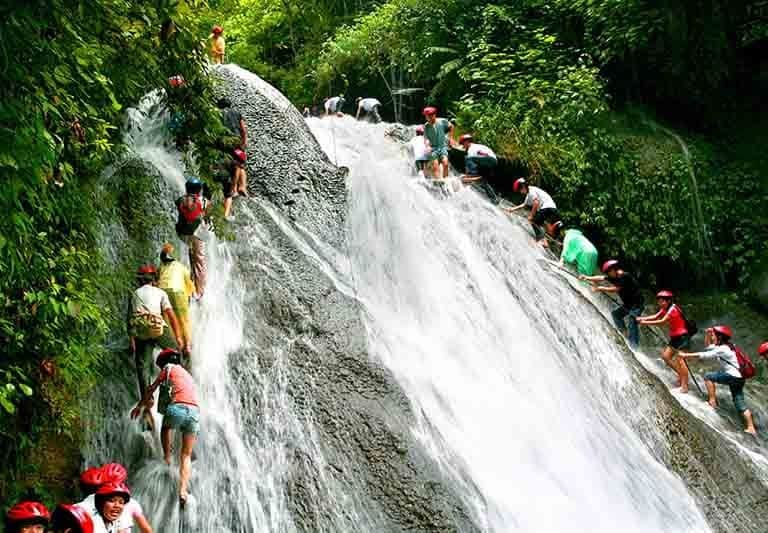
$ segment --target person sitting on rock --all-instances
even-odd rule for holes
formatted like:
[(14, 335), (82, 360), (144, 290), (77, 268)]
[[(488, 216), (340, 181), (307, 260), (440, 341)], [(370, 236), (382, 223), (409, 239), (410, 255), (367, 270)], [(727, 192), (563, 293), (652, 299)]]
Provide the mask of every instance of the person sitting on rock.
[(542, 242), (542, 245), (546, 247), (547, 245), (543, 228), (545, 222), (552, 222), (560, 220), (560, 216), (557, 210), (557, 206), (552, 198), (547, 192), (540, 188), (529, 184), (524, 178), (518, 178), (513, 184), (513, 192), (524, 194), (524, 202), (518, 205), (510, 208), (504, 208), (504, 211), (510, 214), (525, 207), (531, 208), (528, 218), (534, 232), (535, 239)]
[[(635, 350), (639, 344), (639, 330), (636, 319), (641, 315), (644, 307), (643, 299), (638, 282), (631, 274), (621, 269), (617, 260), (612, 259), (605, 262), (601, 269), (603, 275), (592, 276), (580, 275), (579, 279), (591, 282), (593, 292), (618, 293), (622, 303), (612, 311), (612, 316), (615, 326), (621, 331), (628, 336), (630, 346)], [(609, 285), (600, 285), (600, 282), (607, 282)], [(628, 327), (624, 320), (629, 317)]]
[(225, 49), (226, 45), (223, 35), (223, 28), (217, 24), (212, 27), (212, 32), (209, 37), (211, 44), (210, 52), (212, 61), (215, 64), (224, 64)]
[(497, 165), (498, 161), (495, 153), (489, 147), (475, 142), (471, 134), (462, 134), (459, 139), (459, 143), (466, 153), (465, 158), (465, 170), (466, 174), (462, 176), (462, 182), (471, 185), (479, 191), (485, 193), (493, 204), (498, 204), (499, 200), (493, 188), (488, 181)]
[(567, 264), (575, 264), (579, 274), (586, 276), (592, 276), (596, 270), (598, 255), (596, 247), (583, 234), (579, 229), (565, 229), (561, 221), (554, 222), (545, 222), (545, 227), (547, 232), (552, 238), (557, 239), (562, 238), (562, 250), (559, 262), (560, 266)]
[(5, 533), (45, 533), (49, 524), (50, 518), (50, 512), (43, 504), (35, 501), (22, 501), (11, 507), (6, 514), (5, 519)]
[(708, 395), (708, 402), (713, 408), (717, 408), (716, 384), (728, 385), (729, 389), (736, 408), (743, 418), (745, 423), (745, 432), (756, 435), (756, 431), (751, 411), (747, 408), (743, 391), (745, 380), (741, 373), (739, 361), (736, 354), (736, 348), (731, 341), (733, 333), (730, 327), (723, 325), (718, 325), (706, 330), (705, 335), (706, 350), (699, 352), (679, 352), (680, 357), (684, 358), (717, 359), (719, 366), (719, 370), (706, 373), (704, 377)]
[(191, 351), (191, 329), (189, 317), (189, 303), (195, 288), (189, 269), (174, 257), (174, 248), (172, 244), (166, 242), (161, 249), (158, 286), (167, 294), (175, 315), (179, 323), (184, 350), (188, 356)]
[(339, 96), (333, 97), (326, 99), (324, 103), (325, 113), (326, 117), (334, 114), (339, 117), (343, 116), (343, 108), (345, 101), (344, 95), (340, 94)]
[(205, 220), (210, 204), (209, 200), (202, 194), (204, 186), (203, 182), (194, 176), (189, 176), (185, 184), (186, 194), (176, 199), (177, 215), (176, 232), (180, 239), (187, 244), (192, 275), (196, 290), (197, 299), (203, 298), (207, 276), (207, 266), (205, 244), (203, 237), (208, 228)]
[(382, 121), (379, 111), (382, 102), (375, 98), (363, 98), (357, 97), (356, 102), (357, 106), (356, 119), (360, 119), (361, 112), (363, 113), (363, 117), (368, 119), (371, 122), (375, 124)]

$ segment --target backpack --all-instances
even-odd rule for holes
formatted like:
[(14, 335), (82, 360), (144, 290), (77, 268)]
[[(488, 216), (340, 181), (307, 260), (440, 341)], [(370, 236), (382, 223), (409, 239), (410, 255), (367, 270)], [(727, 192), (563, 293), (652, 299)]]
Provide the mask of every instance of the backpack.
[[(739, 370), (743, 379), (749, 379), (755, 376), (756, 370), (754, 365), (748, 355), (736, 345), (729, 343), (729, 347), (735, 352), (739, 366)], [(734, 366), (730, 362), (726, 361), (729, 365)]]
[(165, 367), (167, 368), (166, 379), (160, 384), (158, 395), (158, 413), (162, 415), (166, 414), (168, 406), (172, 403), (173, 386), (170, 378), (173, 365), (169, 364)]
[(685, 324), (686, 329), (689, 336), (692, 337), (698, 332), (698, 328), (697, 323), (693, 320), (686, 317), (682, 309), (678, 304), (674, 304), (678, 309), (683, 320)]
[(176, 231), (181, 235), (193, 235), (203, 221), (204, 213), (204, 207), (202, 197), (198, 195), (185, 195), (178, 200), (177, 205), (179, 217), (176, 226)]
[(163, 335), (165, 324), (162, 316), (149, 311), (147, 307), (138, 295), (134, 293), (134, 297), (138, 298), (141, 304), (140, 308), (136, 310), (129, 320), (129, 334), (134, 337), (141, 340), (148, 340), (155, 339)]

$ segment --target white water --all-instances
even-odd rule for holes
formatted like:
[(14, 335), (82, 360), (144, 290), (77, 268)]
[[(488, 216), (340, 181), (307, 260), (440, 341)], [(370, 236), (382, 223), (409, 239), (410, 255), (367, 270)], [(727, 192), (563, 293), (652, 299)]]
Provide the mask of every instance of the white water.
[[(644, 398), (634, 384), (634, 371), (627, 366), (600, 316), (584, 316), (584, 304), (559, 278), (546, 274), (536, 260), (542, 255), (525, 231), (468, 189), (447, 200), (437, 199), (412, 181), (401, 147), (383, 136), (384, 127), (331, 118), (308, 122), (330, 157), (351, 168), (348, 187), (351, 260), (357, 294), (365, 305), (370, 351), (393, 372), (413, 404), (419, 422), (412, 430), (434, 458), (455, 479), (481, 528), (492, 531), (667, 532), (705, 532), (710, 528), (683, 483), (652, 456), (645, 442), (666, 443), (653, 418), (652, 398)], [(630, 423), (644, 426), (652, 434), (642, 441)]]

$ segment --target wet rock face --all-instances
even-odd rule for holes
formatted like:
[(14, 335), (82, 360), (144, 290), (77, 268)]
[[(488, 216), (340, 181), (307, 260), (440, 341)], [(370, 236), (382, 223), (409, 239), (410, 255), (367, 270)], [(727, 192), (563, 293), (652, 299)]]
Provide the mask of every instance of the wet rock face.
[[(260, 394), (250, 388), (254, 382), (283, 391), (282, 417), (295, 417), (301, 427), (286, 438), (288, 507), (300, 531), (418, 531), (427, 532), (476, 531), (469, 512), (443, 476), (415, 442), (410, 431), (415, 417), (405, 396), (389, 372), (370, 359), (366, 346), (366, 331), (360, 319), (360, 308), (347, 289), (342, 290), (309, 254), (345, 253), (346, 171), (331, 164), (296, 109), (273, 88), (251, 74), (226, 67), (216, 71), (225, 82), (221, 88), (246, 120), (249, 140), (247, 169), (251, 199), (235, 205), (237, 241), (235, 245), (239, 275), (245, 284), (246, 348), (233, 355), (232, 366), (241, 396)], [(278, 425), (291, 426), (287, 419), (271, 427), (268, 419), (277, 393), (271, 392), (255, 408), (243, 409), (242, 428), (252, 428), (249, 438), (262, 447), (274, 446), (276, 441), (264, 442), (264, 436), (275, 432)], [(284, 375), (283, 385), (263, 376)]]

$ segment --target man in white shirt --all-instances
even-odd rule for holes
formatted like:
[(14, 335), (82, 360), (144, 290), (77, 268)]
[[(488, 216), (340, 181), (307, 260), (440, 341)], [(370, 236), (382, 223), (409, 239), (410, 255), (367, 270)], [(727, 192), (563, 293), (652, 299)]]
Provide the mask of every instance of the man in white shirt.
[(356, 119), (359, 119), (362, 111), (364, 113), (364, 117), (374, 123), (378, 123), (382, 120), (379, 113), (379, 107), (381, 106), (381, 102), (374, 98), (361, 98), (359, 97), (356, 99), (357, 107)]
[(342, 109), (345, 102), (344, 95), (342, 94), (338, 96), (332, 97), (327, 99), (324, 104), (326, 116), (328, 116), (335, 113), (338, 117), (343, 115)]
[(427, 163), (429, 160), (429, 149), (425, 142), (423, 125), (418, 125), (415, 130), (416, 135), (409, 141), (408, 146), (410, 153), (414, 159), (416, 171), (419, 177), (425, 177), (424, 171), (427, 167)]
[[(525, 196), (523, 203), (511, 208), (505, 208), (506, 212), (511, 213), (525, 207), (529, 207), (530, 211), (528, 219), (532, 226), (536, 240), (541, 241), (544, 237), (544, 232), (542, 227), (545, 222), (552, 222), (560, 220), (560, 216), (557, 210), (556, 204), (548, 193), (542, 189), (528, 184), (524, 178), (519, 178), (514, 182), (513, 187), (514, 192), (519, 192)], [(546, 248), (546, 241), (543, 241), (543, 244)]]
[(494, 190), (488, 181), (493, 171), (497, 165), (497, 158), (495, 153), (487, 146), (473, 142), (473, 136), (469, 134), (462, 134), (459, 139), (460, 144), (466, 152), (465, 159), (465, 170), (466, 174), (462, 177), (462, 182), (466, 184), (470, 184), (476, 189), (485, 193), (494, 204), (498, 204), (499, 200)]

